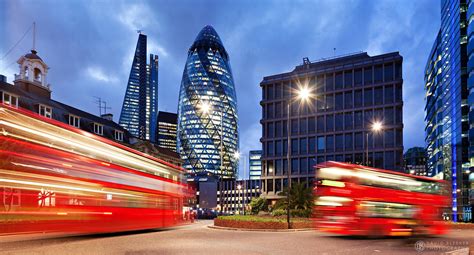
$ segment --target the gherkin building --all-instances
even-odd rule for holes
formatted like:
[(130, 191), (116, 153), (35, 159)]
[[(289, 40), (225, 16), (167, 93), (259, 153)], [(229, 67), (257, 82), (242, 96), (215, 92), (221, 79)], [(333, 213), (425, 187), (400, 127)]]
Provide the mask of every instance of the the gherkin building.
[[(206, 26), (200, 32), (189, 50), (187, 59), (182, 78), (180, 90), (178, 110), (178, 139), (177, 148), (184, 162), (183, 166), (188, 172), (199, 176), (211, 174), (223, 178), (231, 178), (236, 176), (238, 164), (238, 159), (233, 156), (238, 150), (239, 139), (238, 129), (237, 102), (233, 78), (228, 55), (218, 35), (212, 26)], [(221, 150), (223, 160), (221, 165)]]

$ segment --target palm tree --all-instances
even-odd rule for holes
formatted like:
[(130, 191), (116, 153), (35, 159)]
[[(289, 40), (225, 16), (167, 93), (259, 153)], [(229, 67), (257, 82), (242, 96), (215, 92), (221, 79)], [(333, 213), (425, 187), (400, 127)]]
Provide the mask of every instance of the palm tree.
[[(290, 209), (292, 210), (296, 209), (303, 210), (308, 210), (312, 208), (313, 204), (313, 192), (312, 187), (308, 187), (305, 183), (293, 183), (290, 192)], [(287, 199), (280, 199), (275, 206), (275, 208), (282, 209), (286, 209), (287, 203)], [(286, 187), (283, 191), (278, 194), (280, 196), (286, 197), (288, 189)]]

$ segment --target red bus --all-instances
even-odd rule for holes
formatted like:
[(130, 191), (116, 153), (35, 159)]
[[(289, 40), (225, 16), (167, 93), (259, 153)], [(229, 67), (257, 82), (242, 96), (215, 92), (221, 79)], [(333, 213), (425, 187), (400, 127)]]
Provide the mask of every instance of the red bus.
[(71, 234), (125, 231), (173, 226), (183, 222), (183, 203), (190, 195), (187, 185), (183, 184), (182, 168), (101, 137), (48, 118), (43, 117), (31, 112), (0, 105), (0, 235), (27, 233), (48, 233), (55, 232)]
[(448, 186), (445, 181), (429, 178), (351, 164), (328, 161), (316, 166), (315, 206), (314, 211), (316, 228), (322, 231), (346, 235), (367, 236), (408, 236), (417, 234), (436, 235), (444, 234), (447, 230), (447, 226), (442, 218), (443, 213), (449, 205)]

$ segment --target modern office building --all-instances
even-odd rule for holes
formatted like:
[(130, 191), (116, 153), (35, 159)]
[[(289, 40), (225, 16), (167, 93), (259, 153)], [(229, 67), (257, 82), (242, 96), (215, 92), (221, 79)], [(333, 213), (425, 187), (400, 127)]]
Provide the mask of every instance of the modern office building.
[(156, 142), (157, 115), (158, 109), (158, 55), (149, 54), (150, 61), (147, 65), (147, 36), (140, 33), (138, 39), (125, 95), (119, 121), (119, 124), (130, 132), (134, 136), (143, 140), (148, 140), (152, 142)]
[[(233, 78), (228, 55), (218, 35), (212, 26), (206, 26), (200, 32), (189, 50), (187, 59), (182, 78), (178, 108), (178, 146), (179, 152), (184, 162), (183, 166), (188, 172), (198, 176), (211, 174), (221, 178), (234, 178), (237, 172), (238, 159), (233, 157), (238, 150), (239, 139), (238, 132), (237, 103)], [(221, 149), (223, 153), (221, 161)]]
[[(227, 179), (223, 181), (218, 183), (218, 185), (222, 185), (222, 187), (218, 186), (218, 190), (219, 189), (217, 198), (218, 204), (217, 210), (225, 214), (243, 214), (245, 209), (247, 213), (250, 209), (250, 203), (252, 199), (260, 196), (261, 192), (261, 180), (251, 180), (247, 179), (245, 180)], [(222, 210), (220, 210), (220, 206), (222, 206)], [(222, 198), (222, 202), (220, 201)]]
[[(402, 66), (403, 58), (397, 52), (370, 57), (366, 52), (324, 59), (312, 62), (305, 58), (302, 65), (297, 66), (293, 71), (264, 77), (260, 85), (262, 89), (262, 136), (261, 141), (263, 150), (262, 157), (262, 194), (270, 200), (280, 198), (276, 195), (288, 186), (287, 171), (290, 171), (291, 182), (301, 182), (312, 183), (314, 176), (314, 164), (328, 161), (350, 162), (399, 171), (403, 170), (403, 153), (402, 84)], [(298, 101), (296, 92), (303, 88), (309, 90), (313, 96), (306, 102)], [(381, 123), (382, 129), (376, 133), (373, 129), (375, 123)], [(290, 162), (287, 161), (287, 147), (289, 147)], [(291, 146), (287, 144), (289, 134)], [(365, 156), (368, 145), (368, 158)]]
[(262, 164), (261, 159), (262, 151), (260, 150), (252, 150), (254, 151), (249, 151), (249, 179), (252, 180), (259, 180), (261, 179), (262, 169)]
[(425, 148), (419, 147), (414, 147), (407, 150), (404, 155), (404, 160), (405, 172), (411, 174), (421, 176), (426, 176), (428, 175), (426, 163), (426, 152)]
[(474, 28), (472, 24), (468, 24), (468, 15), (474, 12), (472, 4), (468, 11), (468, 5), (465, 0), (441, 0), (441, 26), (431, 50), (425, 69), (425, 139), (427, 150), (427, 159), (428, 175), (450, 181), (453, 192), (451, 197), (452, 205), (452, 220), (457, 221), (468, 221), (472, 219), (472, 200), (469, 195), (473, 196), (469, 181), (469, 176), (472, 170), (471, 165), (474, 161), (473, 153), (474, 139), (473, 125), (474, 117), (470, 112), (474, 99), (469, 94), (474, 83), (471, 73), (474, 66), (469, 60), (474, 44), (468, 40), (467, 34)]
[(168, 149), (177, 152), (176, 145), (177, 147), (177, 114), (163, 111), (159, 111), (158, 114), (157, 134), (156, 135), (157, 139), (157, 143), (159, 147)]

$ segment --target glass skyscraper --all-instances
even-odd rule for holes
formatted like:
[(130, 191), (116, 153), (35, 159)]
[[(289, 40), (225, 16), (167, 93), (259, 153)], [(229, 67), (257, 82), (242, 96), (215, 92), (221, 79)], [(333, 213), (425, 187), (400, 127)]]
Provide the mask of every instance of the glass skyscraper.
[(147, 36), (140, 33), (139, 36), (127, 86), (120, 117), (119, 124), (130, 132), (134, 136), (140, 139), (156, 142), (157, 113), (158, 111), (158, 56), (150, 53), (150, 64), (147, 65)]
[(176, 146), (177, 144), (177, 114), (163, 111), (158, 111), (158, 123), (157, 134), (156, 134), (158, 146), (164, 148), (177, 152)]
[[(200, 32), (189, 50), (187, 59), (182, 78), (179, 98), (178, 113), (178, 144), (179, 152), (184, 162), (183, 166), (187, 171), (198, 175), (211, 174), (225, 178), (235, 177), (237, 171), (238, 159), (233, 156), (238, 150), (238, 125), (236, 93), (228, 54), (214, 28), (206, 25)], [(221, 169), (221, 149), (223, 161)]]
[(426, 93), (425, 104), (425, 138), (427, 149), (427, 159), (428, 175), (451, 181), (452, 195), (452, 217), (454, 221), (466, 221), (472, 218), (472, 209), (469, 199), (469, 182), (468, 178), (470, 173), (469, 147), (473, 145), (469, 140), (470, 129), (469, 120), (469, 112), (471, 103), (468, 99), (469, 92), (468, 87), (468, 47), (467, 32), (469, 31), (466, 17), (468, 6), (465, 0), (441, 0), (441, 26), (430, 53), (425, 69), (425, 87)]

